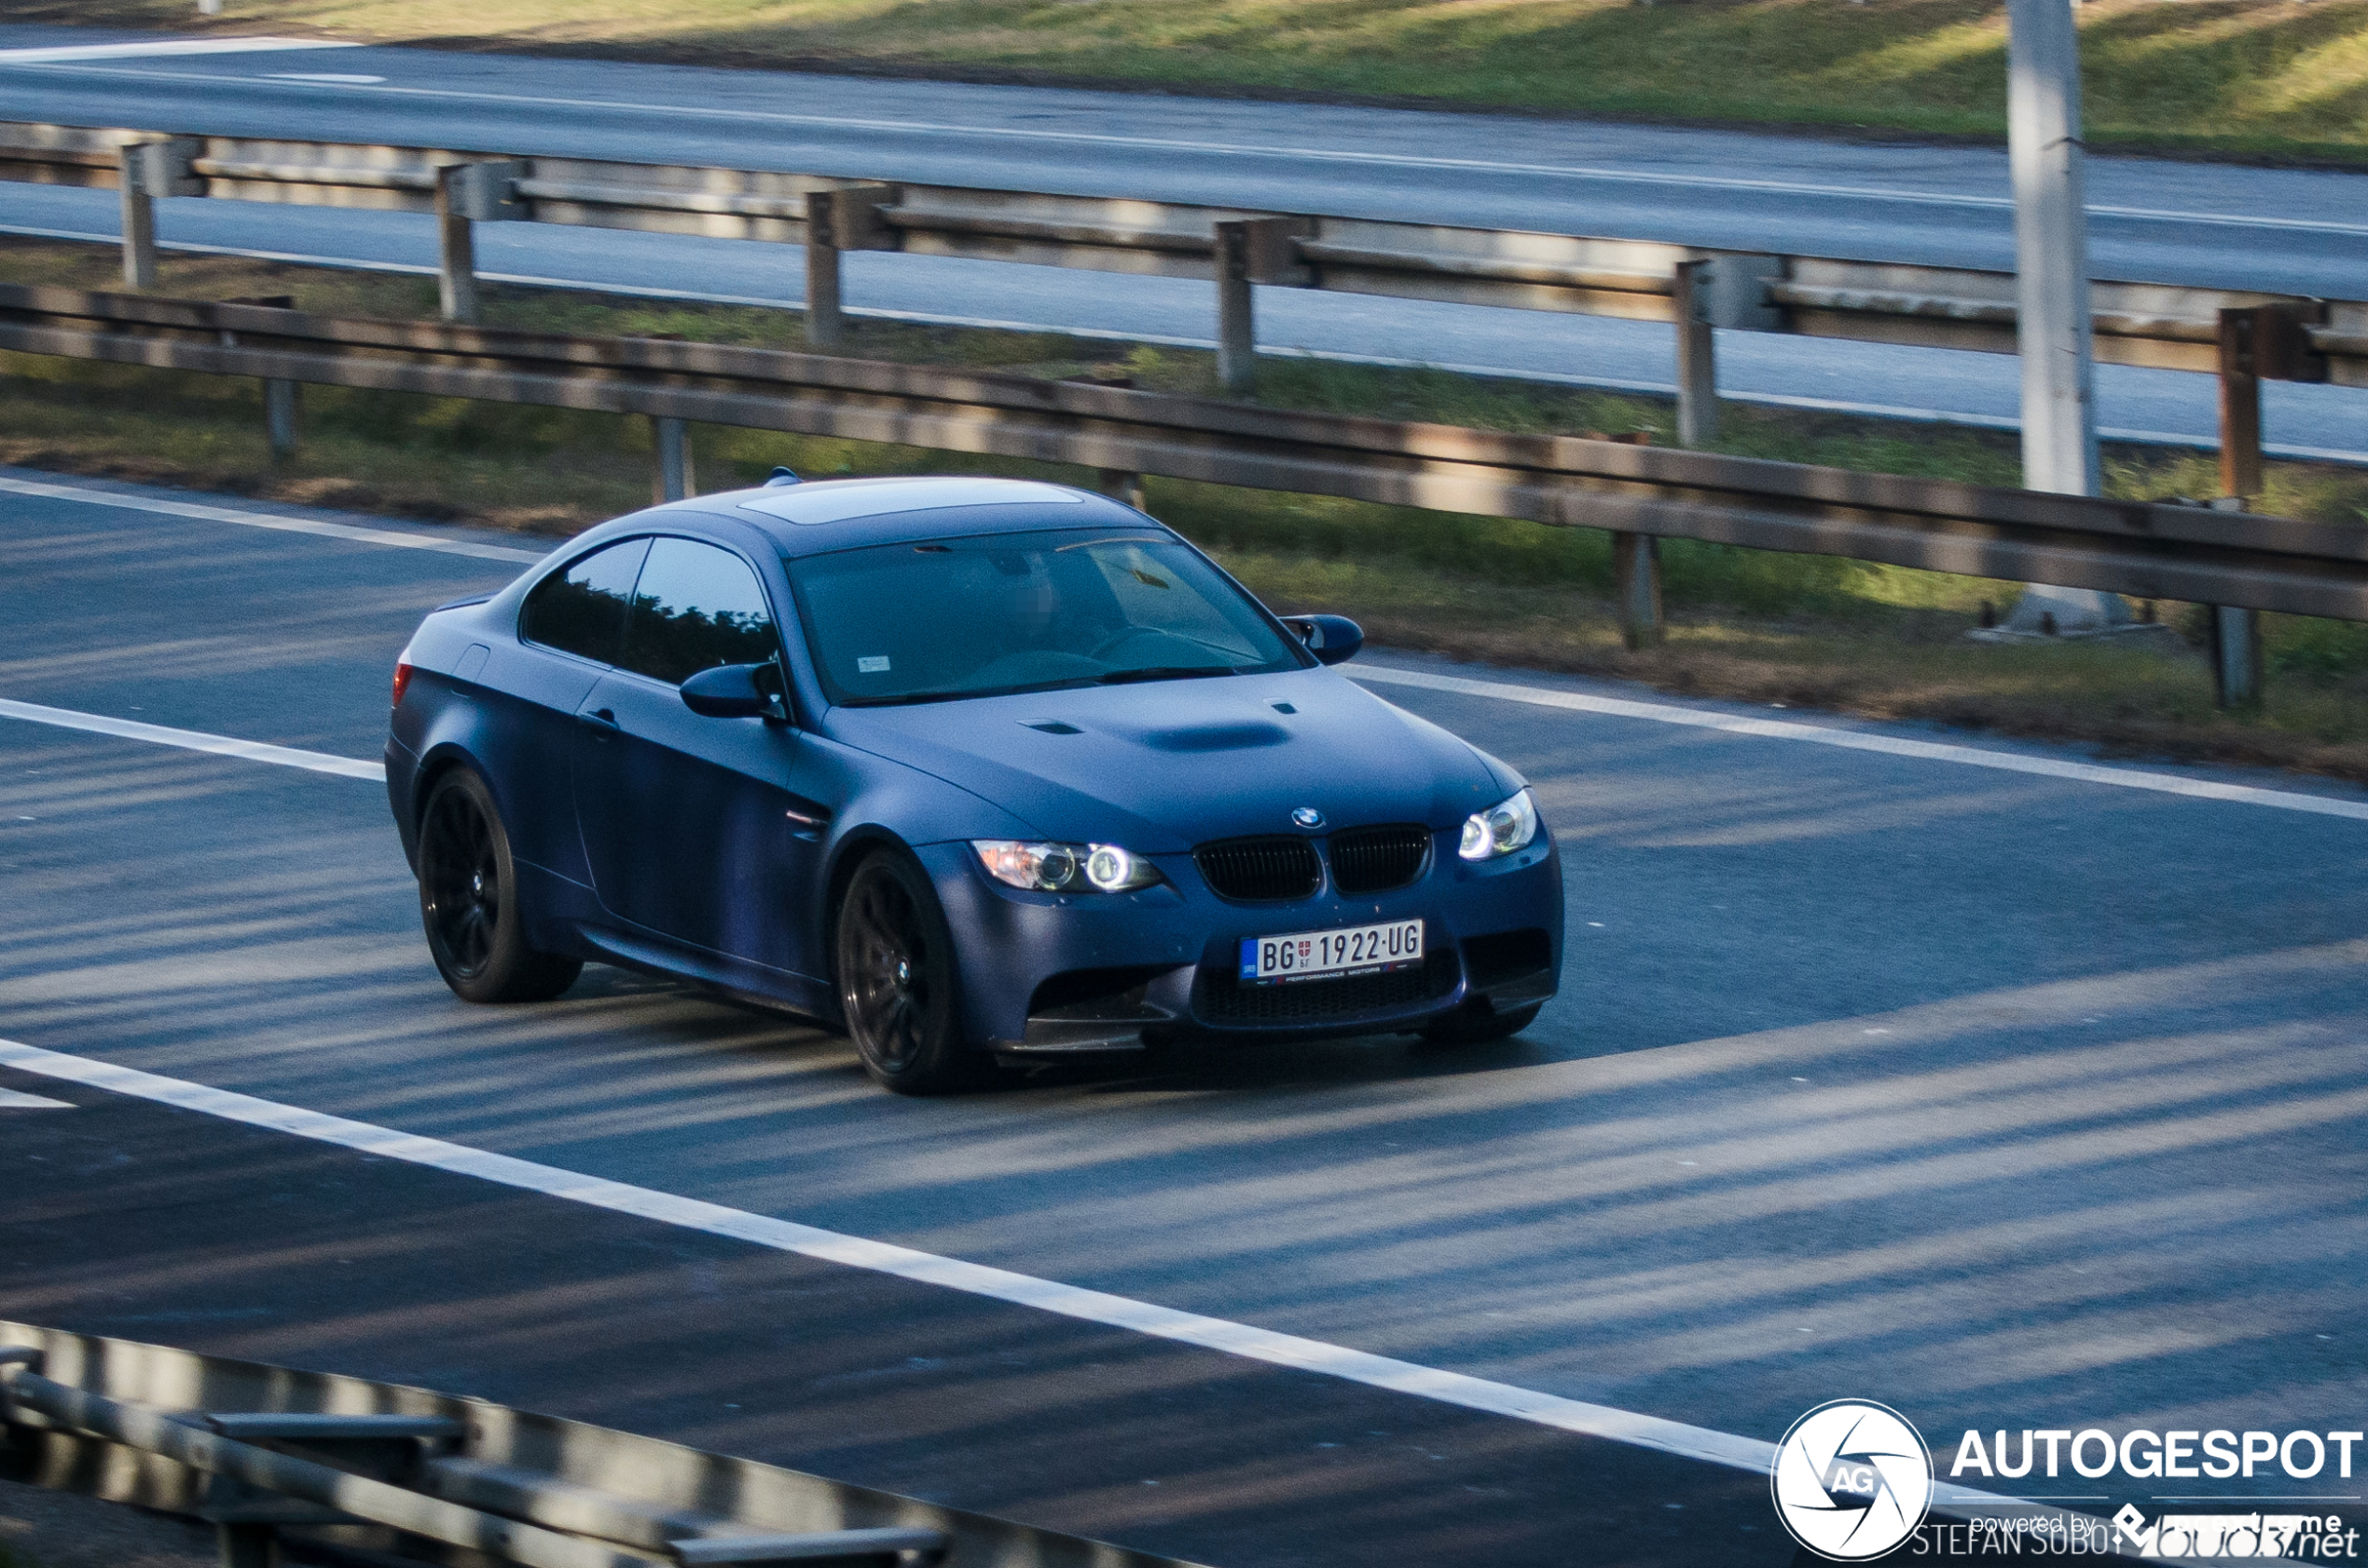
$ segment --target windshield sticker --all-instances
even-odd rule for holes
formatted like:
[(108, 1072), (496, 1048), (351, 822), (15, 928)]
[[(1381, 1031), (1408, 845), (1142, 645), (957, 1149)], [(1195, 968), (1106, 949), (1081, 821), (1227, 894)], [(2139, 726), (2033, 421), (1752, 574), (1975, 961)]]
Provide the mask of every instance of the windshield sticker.
[(856, 661), (859, 673), (867, 674), (888, 672), (891, 667), (890, 656), (881, 655), (860, 656)]

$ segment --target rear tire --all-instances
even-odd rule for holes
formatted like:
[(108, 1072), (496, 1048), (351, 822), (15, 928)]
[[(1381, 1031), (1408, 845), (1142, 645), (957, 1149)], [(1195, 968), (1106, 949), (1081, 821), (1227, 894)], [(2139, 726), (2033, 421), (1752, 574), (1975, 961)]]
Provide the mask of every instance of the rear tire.
[(992, 1071), (991, 1059), (964, 1040), (958, 977), (950, 930), (926, 872), (907, 855), (885, 849), (873, 851), (858, 865), (839, 907), (834, 938), (835, 972), (846, 1025), (869, 1077), (893, 1093), (914, 1095), (944, 1094), (977, 1085)]
[(1500, 1040), (1520, 1033), (1535, 1021), (1544, 1006), (1541, 1002), (1504, 1012), (1486, 1011), (1479, 1012), (1461, 1010), (1425, 1027), (1422, 1036), (1430, 1044), (1443, 1046), (1464, 1046)]
[(456, 995), (474, 1003), (500, 1003), (546, 1000), (566, 991), (582, 972), (582, 960), (537, 952), (527, 946), (516, 873), (506, 835), (489, 789), (475, 772), (459, 767), (442, 776), (432, 788), (421, 819), (418, 868), (422, 920), (431, 954), (443, 979)]

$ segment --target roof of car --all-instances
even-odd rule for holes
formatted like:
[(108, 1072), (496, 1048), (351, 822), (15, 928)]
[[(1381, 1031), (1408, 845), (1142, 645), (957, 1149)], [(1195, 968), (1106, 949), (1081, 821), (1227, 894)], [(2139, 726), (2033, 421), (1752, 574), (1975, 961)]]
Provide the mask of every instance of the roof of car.
[(783, 484), (704, 496), (660, 510), (695, 510), (727, 516), (763, 530), (792, 557), (878, 544), (987, 533), (1126, 524), (1158, 526), (1128, 506), (1089, 491), (1032, 480), (957, 476), (866, 478)]

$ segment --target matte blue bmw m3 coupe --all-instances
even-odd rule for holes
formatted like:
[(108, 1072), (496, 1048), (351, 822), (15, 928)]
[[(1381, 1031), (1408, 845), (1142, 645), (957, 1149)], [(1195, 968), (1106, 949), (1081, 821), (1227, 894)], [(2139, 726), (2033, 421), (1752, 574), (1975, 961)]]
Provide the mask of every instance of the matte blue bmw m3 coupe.
[(557, 997), (591, 959), (673, 976), (845, 1028), (874, 1080), (899, 1093), (940, 1093), (978, 1081), (1000, 1058), (1322, 1036), (1418, 1032), (1444, 1043), (1501, 1038), (1524, 1028), (1557, 987), (1564, 916), (1558, 853), (1521, 777), (1503, 763), (1328, 668), (1356, 653), (1362, 634), (1341, 616), (1276, 617), (1177, 533), (1115, 500), (1043, 482), (901, 477), (799, 484), (784, 470), (767, 487), (666, 504), (587, 530), (500, 592), (440, 607), (420, 626), (397, 666), (386, 777), (434, 962), (454, 993), (479, 1003)]

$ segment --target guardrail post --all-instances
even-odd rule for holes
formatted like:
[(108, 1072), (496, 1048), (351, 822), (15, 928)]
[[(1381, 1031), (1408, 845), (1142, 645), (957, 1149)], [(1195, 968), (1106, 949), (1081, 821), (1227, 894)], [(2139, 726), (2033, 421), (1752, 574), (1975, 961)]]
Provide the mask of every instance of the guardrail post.
[(1139, 511), (1148, 511), (1143, 475), (1135, 472), (1112, 469), (1100, 469), (1097, 477), (1097, 488), (1102, 493)]
[(836, 349), (845, 343), (845, 318), (842, 307), (842, 279), (836, 191), (816, 191), (807, 193), (805, 247), (805, 337), (809, 348)]
[(2260, 314), (2252, 309), (2223, 309), (2219, 313), (2218, 357), (2221, 475), (2223, 495), (2237, 500), (2240, 509), (2262, 493), (2263, 479), (2260, 376), (2255, 355), (2255, 337)]
[(163, 140), (123, 144), (118, 150), (123, 276), (127, 288), (141, 292), (155, 287), (158, 276), (158, 249), (155, 222), (155, 201), (158, 197), (196, 195), (203, 192), (205, 184), (191, 173), (190, 164), (200, 145), (194, 138), (171, 138)]
[(263, 382), (267, 433), (271, 455), (275, 461), (291, 457), (296, 450), (300, 442), (298, 382), (282, 378), (266, 378)]
[(1218, 378), (1227, 392), (1245, 393), (1254, 389), (1256, 373), (1254, 313), (1247, 225), (1244, 220), (1219, 221), (1213, 226), (1218, 319), (1217, 343)]
[(1295, 241), (1309, 227), (1306, 220), (1287, 216), (1219, 220), (1213, 224), (1213, 261), (1218, 297), (1218, 369), (1220, 385), (1231, 393), (1253, 392), (1257, 375), (1253, 283), (1285, 281), (1299, 269)]
[(667, 417), (653, 417), (657, 455), (656, 500), (662, 502), (689, 499), (695, 494), (693, 457), (686, 420)]
[(2210, 646), (2214, 678), (2216, 705), (2225, 710), (2258, 707), (2263, 697), (2263, 653), (2258, 612), (2249, 608), (2208, 605)]
[(1624, 643), (1632, 651), (1658, 644), (1665, 639), (1661, 577), (1658, 536), (1615, 530), (1613, 534), (1615, 588)]
[(845, 344), (847, 329), (842, 293), (842, 254), (845, 251), (894, 249), (894, 238), (880, 215), (881, 209), (898, 200), (898, 186), (869, 183), (807, 193), (805, 222), (806, 342), (811, 348), (836, 350)]
[(475, 267), (474, 223), (515, 219), (528, 215), (516, 196), (516, 186), (528, 168), (523, 160), (502, 159), (440, 166), (436, 172), (436, 212), (439, 232), (440, 306), (445, 320), (474, 325), (481, 320), (481, 302)]
[(437, 170), (436, 212), (439, 238), (439, 303), (444, 320), (474, 325), (481, 320), (481, 303), (475, 268), (474, 223), (466, 203), (467, 165), (453, 165)]
[(1712, 257), (1678, 263), (1673, 277), (1673, 317), (1676, 334), (1677, 434), (1679, 445), (1688, 447), (1707, 447), (1716, 440), (1718, 424), (1714, 315), (1711, 306), (1711, 288), (1718, 263)]

